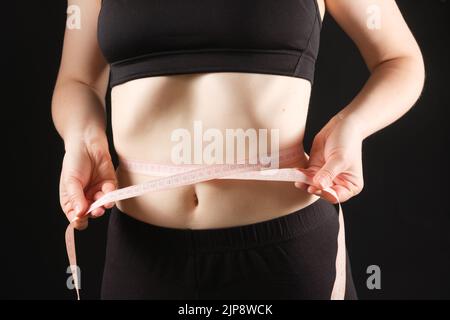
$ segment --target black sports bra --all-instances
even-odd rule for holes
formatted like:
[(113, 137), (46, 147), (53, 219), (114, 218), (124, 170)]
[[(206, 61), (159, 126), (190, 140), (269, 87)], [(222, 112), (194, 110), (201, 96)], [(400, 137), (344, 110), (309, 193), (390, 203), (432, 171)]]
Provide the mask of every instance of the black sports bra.
[(319, 48), (321, 19), (316, 0), (103, 0), (98, 22), (98, 39), (100, 47), (111, 68), (110, 85), (114, 86), (135, 79), (153, 76), (207, 72), (244, 72), (282, 75), (303, 78), (313, 83), (315, 64)]

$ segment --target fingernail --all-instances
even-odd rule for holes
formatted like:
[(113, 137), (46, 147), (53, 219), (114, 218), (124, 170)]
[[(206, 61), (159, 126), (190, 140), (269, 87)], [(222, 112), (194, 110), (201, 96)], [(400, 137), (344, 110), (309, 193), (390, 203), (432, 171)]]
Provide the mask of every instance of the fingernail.
[(91, 212), (90, 215), (94, 217), (98, 217), (98, 214), (93, 212)]
[(319, 196), (322, 194), (322, 191), (320, 190), (318, 190), (314, 193)]
[(77, 217), (73, 217), (70, 219), (70, 223), (76, 222), (79, 218)]
[(67, 217), (70, 223), (71, 223), (79, 218), (77, 217), (76, 212), (72, 211), (71, 211), (67, 214)]
[(76, 204), (75, 207), (75, 212), (77, 216), (81, 214), (81, 206), (78, 204)]

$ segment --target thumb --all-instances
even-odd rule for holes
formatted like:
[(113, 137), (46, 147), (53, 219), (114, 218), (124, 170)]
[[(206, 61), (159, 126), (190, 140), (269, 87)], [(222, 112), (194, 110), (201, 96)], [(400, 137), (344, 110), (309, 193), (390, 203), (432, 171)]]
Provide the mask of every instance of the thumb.
[(74, 177), (68, 177), (66, 181), (66, 189), (70, 200), (71, 206), (76, 216), (81, 216), (87, 209), (87, 201), (85, 197), (82, 184), (80, 180)]
[(313, 182), (318, 185), (319, 185), (324, 189), (329, 187), (333, 185), (333, 181), (339, 173), (340, 174), (345, 168), (345, 163), (340, 156), (331, 156), (322, 167), (315, 175), (313, 178)]

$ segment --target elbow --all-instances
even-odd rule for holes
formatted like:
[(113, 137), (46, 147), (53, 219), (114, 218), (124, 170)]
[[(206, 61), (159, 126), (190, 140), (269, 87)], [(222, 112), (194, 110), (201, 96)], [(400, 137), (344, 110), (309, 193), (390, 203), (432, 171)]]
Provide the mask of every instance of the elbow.
[(422, 94), (425, 85), (426, 77), (426, 70), (423, 56), (418, 46), (415, 50), (410, 50), (405, 53), (383, 61), (376, 66), (373, 71), (374, 72), (378, 69), (396, 73), (396, 81), (402, 82), (409, 94), (411, 106), (415, 104)]
[(409, 55), (402, 57), (402, 62), (400, 65), (403, 70), (403, 76), (405, 88), (409, 94), (408, 103), (411, 108), (416, 105), (420, 98), (422, 94), (425, 85), (426, 77), (426, 72), (424, 60), (420, 50), (416, 50), (418, 51)]
[(409, 57), (410, 62), (409, 63), (412, 76), (412, 89), (415, 93), (415, 99), (414, 103), (416, 103), (419, 99), (423, 91), (425, 85), (426, 77), (426, 71), (424, 59), (420, 49), (417, 49), (417, 51)]
[(419, 62), (419, 75), (421, 82), (420, 93), (418, 94), (421, 94), (425, 85), (426, 77), (426, 69), (424, 59), (421, 53), (420, 54), (419, 58), (418, 64)]
[(406, 56), (409, 58), (411, 67), (414, 71), (413, 71), (416, 79), (417, 81), (418, 87), (420, 87), (420, 93), (424, 87), (426, 76), (425, 64), (424, 60), (423, 55), (419, 46), (416, 42), (412, 49), (411, 49), (409, 54)]
[(426, 77), (426, 72), (424, 59), (419, 44), (415, 41), (413, 41), (410, 46), (406, 46), (411, 49), (406, 51), (405, 55), (408, 71), (410, 75), (411, 86), (411, 90), (414, 90), (416, 98), (414, 103), (418, 100), (422, 93), (423, 89), (425, 85)]

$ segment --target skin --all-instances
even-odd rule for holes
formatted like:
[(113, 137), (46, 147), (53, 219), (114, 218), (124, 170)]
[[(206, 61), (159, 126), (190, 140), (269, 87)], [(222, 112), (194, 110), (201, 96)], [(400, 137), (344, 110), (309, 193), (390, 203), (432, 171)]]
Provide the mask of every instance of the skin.
[[(142, 221), (164, 226), (182, 228), (212, 228), (247, 224), (278, 217), (310, 205), (320, 197), (333, 201), (322, 189), (331, 185), (343, 203), (363, 190), (361, 149), (363, 139), (394, 122), (412, 107), (421, 93), (425, 75), (422, 55), (394, 0), (318, 0), (322, 16), (326, 9), (357, 46), (371, 74), (365, 85), (354, 99), (329, 121), (315, 137), (310, 155), (305, 154), (294, 166), (314, 177), (314, 185), (273, 182), (226, 180), (215, 180), (126, 200), (116, 203), (121, 210)], [(311, 88), (309, 82), (303, 79), (273, 75), (226, 72), (154, 77), (135, 80), (112, 88), (112, 120), (115, 149), (121, 157), (157, 162), (170, 160), (170, 133), (177, 128), (192, 129), (192, 120), (201, 119), (205, 127), (221, 129), (232, 128), (280, 128), (280, 148), (302, 144)], [(69, 4), (80, 5), (83, 14), (81, 30), (66, 30), (61, 65), (53, 96), (52, 113), (55, 126), (64, 141), (65, 151), (60, 183), (60, 199), (63, 210), (69, 219), (79, 216), (76, 226), (80, 230), (87, 227), (89, 218), (101, 216), (114, 203), (96, 210), (90, 215), (86, 215), (87, 207), (96, 199), (116, 188), (145, 181), (153, 178), (125, 172), (119, 167), (116, 173), (111, 162), (105, 131), (104, 101), (109, 68), (98, 47), (96, 36), (96, 25), (101, 2), (97, 0), (68, 0)], [(367, 7), (376, 4), (381, 10), (381, 29), (372, 30), (367, 27)]]

